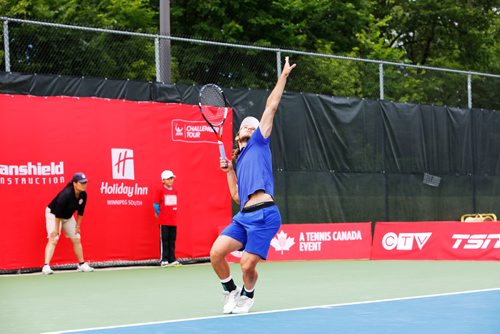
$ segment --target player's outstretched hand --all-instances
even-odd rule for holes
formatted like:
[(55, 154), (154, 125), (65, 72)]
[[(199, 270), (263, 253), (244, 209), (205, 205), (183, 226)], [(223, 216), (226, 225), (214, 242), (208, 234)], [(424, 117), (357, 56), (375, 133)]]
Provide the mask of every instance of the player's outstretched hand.
[(289, 61), (289, 57), (287, 55), (285, 58), (285, 64), (282, 70), (282, 74), (286, 76), (288, 76), (292, 70), (296, 67), (296, 64), (290, 65)]

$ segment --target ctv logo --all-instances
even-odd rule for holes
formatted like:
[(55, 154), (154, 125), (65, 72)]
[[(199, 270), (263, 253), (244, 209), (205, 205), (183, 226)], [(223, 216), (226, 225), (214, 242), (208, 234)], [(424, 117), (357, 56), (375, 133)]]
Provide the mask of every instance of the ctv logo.
[(112, 160), (112, 171), (113, 179), (126, 179), (133, 180), (135, 179), (134, 168), (134, 153), (132, 149), (116, 148), (111, 148)]
[(485, 249), (489, 247), (492, 241), (496, 241), (491, 248), (500, 248), (500, 234), (454, 234), (451, 238), (456, 240), (452, 248), (455, 249), (461, 248), (466, 249)]
[(389, 250), (412, 250), (415, 242), (420, 250), (421, 250), (430, 238), (432, 234), (431, 232), (417, 233), (401, 233), (397, 234), (393, 232), (391, 232), (384, 235), (382, 239), (382, 245), (384, 249)]

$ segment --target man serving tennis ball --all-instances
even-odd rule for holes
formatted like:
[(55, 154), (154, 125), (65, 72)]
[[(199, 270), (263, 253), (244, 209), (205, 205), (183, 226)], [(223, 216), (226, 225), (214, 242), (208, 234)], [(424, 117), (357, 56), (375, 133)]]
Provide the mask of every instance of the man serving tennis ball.
[[(274, 116), (277, 110), (286, 84), (287, 78), (297, 64), (289, 65), (289, 58), (285, 56), (285, 64), (280, 77), (267, 100), (260, 122), (255, 117), (248, 117), (243, 120), (235, 139), (237, 146), (232, 158), (236, 160), (236, 173), (230, 160), (220, 158), (220, 169), (226, 173), (230, 192), (233, 200), (240, 205), (240, 212), (234, 216), (231, 224), (224, 229), (214, 243), (210, 253), (212, 267), (220, 279), (224, 290), (224, 304), (223, 313), (247, 313), (254, 304), (254, 290), (258, 276), (256, 266), (261, 259), (266, 259), (271, 241), (281, 226), (281, 217), (273, 198), (274, 194), (274, 180), (272, 170), (272, 160), (270, 148), (270, 137), (272, 130)], [(235, 250), (243, 250), (240, 262), (242, 272), (243, 288), (236, 286), (231, 275), (229, 266), (224, 257)]]

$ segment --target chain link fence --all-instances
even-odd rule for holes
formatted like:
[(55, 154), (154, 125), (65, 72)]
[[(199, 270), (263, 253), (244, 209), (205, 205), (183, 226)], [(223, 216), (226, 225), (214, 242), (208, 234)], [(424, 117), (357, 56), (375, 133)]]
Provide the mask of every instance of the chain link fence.
[(500, 109), (500, 102), (496, 94), (500, 89), (500, 75), (421, 66), (332, 55), (183, 38), (66, 25), (24, 20), (2, 17), (3, 32), (1, 36), (0, 69), (11, 72), (100, 77), (112, 79), (125, 79), (194, 84), (216, 83), (224, 87), (245, 87), (253, 89), (272, 89), (281, 71), (283, 55), (290, 55), (293, 62), (299, 64), (287, 84), (287, 90), (339, 96), (346, 96), (468, 108)]

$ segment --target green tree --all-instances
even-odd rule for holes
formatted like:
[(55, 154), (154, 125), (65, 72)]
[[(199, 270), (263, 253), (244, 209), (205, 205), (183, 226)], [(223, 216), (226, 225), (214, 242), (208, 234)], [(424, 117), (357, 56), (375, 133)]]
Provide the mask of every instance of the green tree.
[[(32, 73), (46, 73), (103, 77), (125, 79), (124, 78), (149, 80), (155, 78), (154, 51), (154, 42), (150, 39), (113, 34), (28, 25), (10, 22), (9, 27), (12, 67), (12, 71)], [(140, 32), (155, 32), (151, 24), (154, 13), (146, 1), (136, 0), (127, 1), (126, 7), (121, 0), (94, 1), (90, 0), (40, 0), (26, 1), (0, 0), (0, 15), (19, 18), (121, 30)]]
[[(340, 1), (322, 0), (253, 0), (223, 1), (171, 0), (171, 34), (175, 36), (330, 54), (491, 73), (500, 73), (500, 18), (497, 0), (365, 0)], [(84, 75), (152, 80), (155, 76), (153, 40), (136, 37), (57, 30), (11, 23), (10, 28), (14, 71)], [(0, 0), (0, 15), (21, 18), (154, 34), (158, 32), (159, 0), (131, 0), (126, 2), (115, 0)], [(275, 54), (265, 52), (206, 46), (172, 41), (173, 82), (200, 83), (216, 81), (225, 86), (271, 88), (276, 78)], [(296, 55), (292, 58), (300, 62), (294, 77), (290, 79), (288, 89), (319, 93), (376, 98), (379, 90), (378, 65), (372, 64)], [(466, 106), (466, 76), (402, 67), (384, 66), (385, 98), (393, 100)], [(496, 93), (500, 87), (500, 80), (474, 76), (473, 80), (474, 106), (500, 108)]]
[[(400, 1), (389, 0), (380, 2), (376, 15), (391, 18), (384, 30), (384, 36), (389, 42), (387, 46), (401, 49), (411, 64), (431, 66), (490, 73), (500, 73), (499, 53), (500, 27), (498, 2), (486, 0), (480, 1), (447, 0), (439, 1), (424, 0), (414, 1), (410, 0)], [(415, 91), (413, 102), (445, 104), (466, 106), (466, 76), (419, 70), (408, 75), (399, 77), (405, 82), (401, 86)], [(474, 86), (479, 91), (484, 91), (481, 86), (486, 83), (489, 87), (485, 90), (496, 91), (500, 88), (500, 79), (487, 79), (483, 77), (476, 80)], [(482, 94), (475, 97), (475, 104), (485, 107), (500, 107), (491, 94)], [(393, 98), (406, 100), (401, 93), (395, 92)]]

